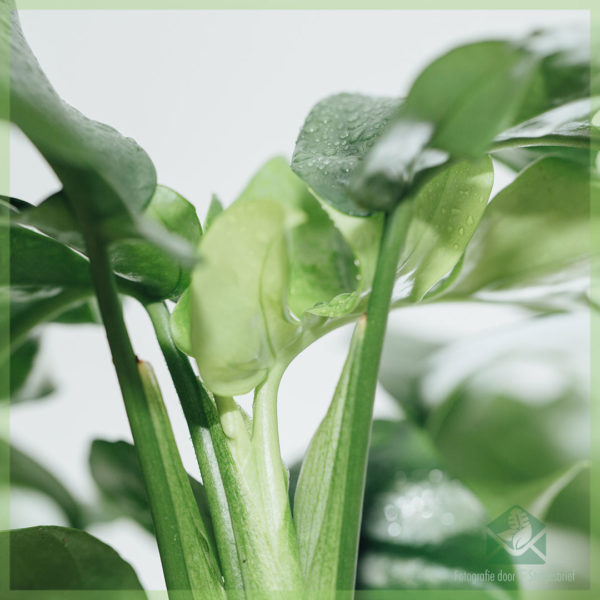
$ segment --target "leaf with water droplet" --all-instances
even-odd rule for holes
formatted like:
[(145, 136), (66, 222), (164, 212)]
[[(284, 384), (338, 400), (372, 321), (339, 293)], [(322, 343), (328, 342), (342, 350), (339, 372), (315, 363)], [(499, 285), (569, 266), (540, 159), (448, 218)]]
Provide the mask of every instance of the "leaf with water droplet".
[(298, 137), (292, 160), (292, 168), (316, 193), (322, 199), (344, 213), (357, 216), (369, 215), (373, 211), (356, 203), (348, 193), (348, 187), (352, 176), (356, 169), (383, 131), (388, 120), (396, 111), (401, 102), (396, 99), (371, 97), (355, 94), (339, 94), (324, 99), (315, 105), (307, 117)]
[[(455, 48), (429, 65), (417, 78), (403, 104), (392, 118), (387, 128), (363, 162), (352, 184), (352, 190), (359, 205), (376, 209), (390, 209), (420, 183), (421, 175), (453, 158), (475, 158), (487, 150), (495, 136), (508, 127), (562, 103), (589, 95), (589, 47), (586, 52), (586, 31), (581, 37), (573, 36), (565, 42), (565, 37), (548, 32), (531, 36), (520, 42), (486, 41)], [(569, 64), (577, 75), (570, 86), (565, 83), (570, 75), (564, 64)]]
[[(463, 264), (452, 284), (441, 294), (440, 298), (476, 297), (499, 301), (529, 303), (538, 307), (555, 303), (570, 303), (574, 300), (585, 301), (589, 286), (590, 226), (590, 181), (587, 167), (556, 157), (549, 157), (535, 163), (524, 171), (491, 201), (477, 230), (466, 250)], [(592, 185), (597, 187), (598, 181), (592, 178)]]
[[(490, 158), (486, 157), (477, 161), (457, 163), (442, 170), (424, 184), (413, 197), (406, 200), (412, 203), (413, 216), (408, 227), (405, 244), (399, 260), (398, 277), (405, 282), (402, 296), (414, 301), (419, 301), (436, 284), (453, 269), (474, 232), (485, 209), (485, 201), (489, 198), (493, 181), (493, 167)], [(471, 216), (471, 224), (466, 216)]]

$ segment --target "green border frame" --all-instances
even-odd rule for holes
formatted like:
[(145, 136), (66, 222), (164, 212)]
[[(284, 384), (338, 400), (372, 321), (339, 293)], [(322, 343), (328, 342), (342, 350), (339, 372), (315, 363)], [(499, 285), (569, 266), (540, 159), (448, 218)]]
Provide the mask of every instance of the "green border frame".
[[(272, 9), (279, 10), (371, 10), (376, 9), (419, 10), (586, 10), (590, 12), (593, 50), (600, 52), (600, 4), (593, 0), (507, 0), (503, 2), (486, 0), (468, 0), (456, 1), (450, 6), (442, 0), (318, 0), (22, 0), (17, 3), (18, 9), (135, 10), (256, 10)], [(591, 314), (591, 392), (590, 397), (591, 457), (591, 536), (600, 540), (600, 368), (594, 370), (594, 365), (600, 365), (600, 314)], [(8, 586), (8, 547), (0, 547), (0, 600), (140, 600), (144, 596), (139, 592), (72, 591), (9, 591)], [(357, 600), (454, 600), (476, 600), (484, 596), (483, 592), (460, 590), (425, 590), (357, 592)], [(528, 598), (535, 600), (596, 600), (600, 595), (600, 545), (591, 543), (590, 552), (590, 590), (550, 590), (528, 591)], [(591, 214), (590, 235), (593, 260), (592, 265), (591, 294), (593, 301), (600, 307), (600, 186), (591, 189)], [(9, 114), (9, 95), (0, 91), (0, 194), (9, 195), (9, 129), (6, 122)], [(9, 285), (8, 265), (9, 251), (7, 240), (0, 240), (0, 287)], [(9, 470), (9, 456), (0, 452), (0, 490), (8, 488)], [(7, 529), (9, 525), (9, 512), (8, 499), (0, 493), (0, 529)], [(9, 428), (8, 407), (0, 407), (0, 434), (8, 438)], [(8, 342), (8, 330), (4, 325), (6, 315), (0, 315), (0, 347)], [(9, 68), (8, 48), (0, 48), (0, 72)], [(147, 591), (148, 600), (167, 600), (167, 591)], [(592, 94), (600, 94), (600, 73), (593, 72), (592, 77)], [(8, 388), (8, 378), (0, 372), (0, 385), (3, 391)], [(286, 598), (287, 594), (275, 594), (272, 598)], [(189, 594), (182, 594), (180, 598), (187, 598)]]

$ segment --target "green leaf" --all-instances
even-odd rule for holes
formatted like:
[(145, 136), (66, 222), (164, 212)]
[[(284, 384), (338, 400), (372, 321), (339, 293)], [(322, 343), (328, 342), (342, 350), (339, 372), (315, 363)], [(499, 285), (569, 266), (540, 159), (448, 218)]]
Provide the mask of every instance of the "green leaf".
[(151, 366), (140, 360), (138, 367), (144, 388), (146, 402), (140, 406), (140, 411), (132, 415), (132, 429), (137, 432), (136, 445), (144, 445), (140, 463), (153, 514), (161, 513), (162, 519), (153, 519), (165, 572), (183, 569), (194, 598), (223, 598), (222, 576), (210, 540), (207, 527), (198, 509), (187, 474), (184, 469), (158, 384)]
[(10, 400), (13, 404), (25, 401), (40, 399), (53, 393), (55, 389), (53, 382), (48, 373), (36, 367), (40, 344), (39, 336), (31, 336), (12, 352), (9, 359), (10, 369)]
[(2, 234), (7, 236), (10, 232), (10, 268), (11, 286), (18, 288), (51, 288), (56, 287), (89, 289), (91, 285), (87, 260), (79, 254), (53, 239), (23, 227), (14, 227), (10, 229), (2, 227)]
[(502, 493), (506, 504), (530, 503), (545, 482), (554, 482), (577, 464), (588, 457), (588, 376), (586, 364), (589, 345), (588, 318), (585, 312), (545, 317), (448, 345), (429, 360), (428, 374), (422, 384), (423, 400), (429, 412), (427, 428), (450, 469), (485, 498)]
[(51, 166), (63, 184), (63, 193), (71, 208), (77, 215), (77, 223), (84, 217), (99, 231), (104, 239), (139, 237), (160, 248), (177, 260), (186, 262), (189, 268), (194, 259), (194, 250), (187, 242), (141, 214), (151, 200), (156, 188), (156, 174), (153, 164), (145, 152), (130, 138), (126, 138), (110, 127), (87, 118), (60, 98), (42, 71), (23, 36), (16, 11), (10, 11), (8, 4), (2, 3), (1, 44), (10, 45), (11, 69), (0, 76), (0, 93), (10, 95), (11, 119), (31, 140)]
[(348, 356), (329, 409), (311, 441), (304, 459), (297, 484), (294, 502), (294, 520), (296, 527), (302, 570), (309, 589), (322, 592), (336, 590), (339, 586), (338, 578), (341, 562), (345, 559), (341, 533), (344, 527), (354, 527), (355, 523), (345, 523), (343, 505), (347, 500), (346, 483), (351, 465), (354, 444), (350, 427), (355, 411), (354, 403), (360, 400), (353, 391), (352, 369), (364, 340), (365, 320), (358, 325), (352, 340)]
[[(586, 56), (585, 38), (574, 43), (563, 35), (546, 32), (527, 37), (522, 43), (486, 41), (455, 48), (429, 65), (417, 78), (403, 104), (363, 163), (353, 181), (353, 190), (358, 203), (371, 210), (388, 210), (409, 193), (410, 189), (419, 183), (424, 173), (454, 158), (476, 158), (486, 151), (493, 139), (506, 128), (563, 103), (589, 95), (589, 79), (585, 76), (589, 65), (589, 52)], [(567, 63), (577, 74), (577, 85), (568, 85), (568, 70), (563, 68)]]
[(544, 157), (552, 156), (574, 161), (589, 169), (592, 159), (590, 150), (586, 148), (578, 148), (567, 146), (542, 146), (508, 147), (493, 151), (493, 158), (505, 165), (515, 172), (519, 172)]
[(10, 453), (10, 486), (18, 486), (40, 492), (52, 499), (62, 511), (72, 527), (79, 528), (84, 527), (84, 517), (81, 505), (57, 478), (42, 465), (14, 446), (9, 446), (4, 440), (0, 440), (0, 444)]
[(376, 98), (355, 94), (343, 93), (326, 98), (314, 106), (305, 121), (297, 139), (291, 166), (299, 176), (306, 181), (318, 196), (342, 212), (352, 215), (363, 216), (369, 214), (369, 210), (357, 204), (349, 194), (348, 190), (352, 175), (383, 132), (387, 123), (397, 110), (401, 101), (390, 98)]
[(399, 262), (396, 298), (407, 298), (411, 301), (418, 301), (456, 265), (477, 228), (486, 208), (493, 184), (493, 166), (488, 156), (477, 161), (458, 163), (443, 169), (421, 186), (412, 202), (412, 216)]
[(179, 350), (188, 355), (192, 355), (193, 353), (190, 336), (191, 298), (191, 290), (189, 287), (181, 296), (174, 308), (170, 320), (170, 328), (173, 339)]
[[(10, 543), (10, 589), (22, 590), (142, 590), (141, 585), (132, 567), (120, 557), (118, 553), (109, 546), (85, 532), (73, 529), (51, 526), (41, 526), (0, 533), (2, 545)], [(110, 599), (125, 598), (126, 594), (106, 593)]]
[(31, 140), (50, 164), (64, 184), (67, 196), (73, 201), (83, 204), (91, 217), (99, 220), (118, 216), (128, 220), (143, 209), (149, 201), (155, 188), (155, 170), (149, 158), (133, 140), (124, 137), (110, 127), (88, 119), (61, 99), (46, 78), (23, 36), (16, 11), (11, 11), (8, 3), (2, 3), (2, 44), (10, 44), (10, 82), (5, 72), (0, 80), (1, 93), (10, 92), (11, 118)]
[(205, 231), (209, 228), (218, 215), (222, 213), (224, 209), (222, 204), (218, 197), (214, 194), (213, 194), (205, 220), (204, 225)]
[(532, 146), (567, 146), (577, 144), (584, 148), (591, 147), (597, 147), (600, 143), (600, 132), (597, 124), (593, 119), (600, 109), (600, 97), (594, 97), (577, 100), (550, 110), (508, 129), (494, 138), (494, 146), (499, 147), (511, 145)]
[(191, 346), (202, 378), (210, 390), (221, 395), (235, 395), (248, 392), (263, 380), (281, 346), (293, 340), (298, 328), (283, 306), (286, 281), (287, 260), (283, 238), (286, 216), (285, 209), (271, 196), (235, 203), (224, 212), (204, 236), (200, 248), (202, 262), (193, 274), (191, 292)]
[[(228, 396), (248, 392), (260, 383), (277, 360), (287, 361), (289, 348), (300, 339), (302, 315), (315, 307), (328, 312), (327, 305), (332, 302), (332, 311), (339, 310), (341, 298), (348, 298), (358, 286), (357, 269), (352, 251), (327, 214), (283, 159), (272, 159), (261, 168), (235, 203), (222, 213), (202, 239), (200, 246), (201, 263), (194, 273), (191, 291), (191, 345), (202, 377), (210, 389), (220, 395)], [(185, 350), (187, 346), (186, 325), (187, 299), (175, 311), (173, 327), (177, 343)], [(344, 307), (348, 311), (357, 303), (354, 295)]]
[(590, 188), (588, 170), (574, 162), (550, 156), (535, 163), (523, 172), (491, 201), (479, 226), (467, 248), (461, 268), (453, 282), (439, 297), (444, 299), (473, 297), (490, 301), (516, 301), (545, 304), (553, 300), (552, 292), (560, 298), (581, 297), (587, 293), (590, 249), (589, 232), (590, 215), (589, 208)]
[(132, 518), (148, 531), (154, 534), (154, 527), (143, 476), (135, 448), (130, 444), (123, 441), (111, 442), (97, 439), (92, 442), (89, 458), (90, 469), (92, 477), (101, 491), (104, 498), (110, 501), (111, 507), (116, 509), (113, 514), (119, 513)]
[[(111, 244), (109, 251), (112, 265), (116, 273), (140, 286), (145, 293), (154, 299), (178, 298), (189, 285), (191, 278), (191, 265), (175, 258), (163, 248), (157, 247), (150, 242), (142, 239), (123, 240)], [(187, 241), (195, 251), (202, 235), (202, 230), (194, 206), (171, 189), (163, 186), (158, 186), (144, 214), (149, 222), (159, 223), (165, 230), (176, 234), (183, 240)]]
[[(107, 227), (105, 233), (111, 240), (109, 251), (113, 268), (120, 277), (127, 280), (145, 295), (154, 299), (177, 298), (190, 283), (191, 262), (188, 257), (193, 254), (202, 234), (201, 228), (194, 206), (170, 188), (158, 185), (143, 213), (147, 227), (161, 227), (167, 236), (178, 236), (171, 248), (169, 242), (158, 245), (137, 229), (120, 228)], [(85, 254), (85, 244), (79, 231), (76, 217), (64, 194), (60, 192), (50, 197), (36, 207), (23, 208), (12, 220), (21, 224), (34, 227), (55, 239)], [(186, 243), (192, 248), (186, 253)], [(181, 246), (180, 252), (176, 252), (177, 245)]]
[[(370, 589), (443, 589), (486, 590), (480, 597), (497, 598), (501, 589), (515, 589), (515, 582), (498, 582), (497, 578), (500, 568), (506, 573), (513, 572), (509, 564), (491, 566), (485, 556), (485, 528), (489, 518), (485, 508), (472, 492), (446, 469), (441, 458), (424, 432), (408, 422), (375, 421), (370, 449), (359, 561), (359, 587)], [(487, 571), (489, 578), (477, 580), (477, 575)]]
[(39, 324), (56, 319), (70, 309), (80, 306), (91, 294), (91, 284), (87, 260), (79, 254), (58, 242), (35, 231), (18, 226), (10, 228), (0, 224), (0, 235), (10, 250), (9, 256), (2, 256), (0, 267), (10, 273), (11, 286), (0, 288), (0, 306), (4, 307), (0, 314), (10, 318), (11, 345), (14, 350), (26, 340), (31, 330)]
[[(133, 519), (151, 533), (154, 533), (153, 521), (142, 472), (134, 445), (124, 441), (113, 442), (97, 439), (92, 442), (89, 458), (91, 474), (103, 495), (120, 513)], [(192, 477), (188, 476), (200, 512), (207, 530), (208, 538), (211, 544), (211, 549), (216, 557), (217, 552), (210, 517), (208, 510), (203, 485)]]

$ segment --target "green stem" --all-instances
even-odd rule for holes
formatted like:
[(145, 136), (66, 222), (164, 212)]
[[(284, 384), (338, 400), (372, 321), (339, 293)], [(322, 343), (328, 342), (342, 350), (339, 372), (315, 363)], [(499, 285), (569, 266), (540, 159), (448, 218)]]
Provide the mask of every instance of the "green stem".
[[(243, 589), (243, 582), (236, 547), (235, 538), (225, 490), (220, 470), (217, 448), (219, 444), (214, 442), (213, 437), (221, 437), (219, 417), (212, 401), (194, 373), (188, 358), (175, 345), (169, 326), (170, 313), (164, 303), (160, 302), (145, 303), (146, 310), (151, 320), (162, 352), (177, 392), (188, 426), (205, 488), (219, 552), (220, 561), (227, 589)], [(221, 452), (226, 451), (223, 446), (227, 443), (222, 439)]]
[(158, 545), (168, 590), (192, 590), (191, 580), (196, 578), (188, 570), (188, 549), (184, 548), (181, 537), (178, 533), (180, 528), (179, 517), (173, 507), (168, 480), (168, 474), (164, 472), (163, 458), (161, 454), (138, 365), (126, 328), (115, 281), (105, 244), (98, 237), (87, 215), (78, 209), (77, 203), (73, 203), (84, 235), (93, 284), (95, 288), (100, 310), (123, 398), (135, 445), (143, 472), (152, 511)]
[(352, 369), (350, 386), (353, 390), (355, 400), (349, 435), (352, 440), (352, 462), (348, 464), (345, 495), (345, 501), (342, 508), (342, 522), (350, 525), (342, 529), (340, 546), (343, 550), (338, 569), (337, 590), (354, 590), (356, 571), (356, 567), (368, 454), (372, 424), (374, 400), (380, 361), (399, 255), (405, 239), (406, 225), (410, 210), (405, 210), (406, 204), (402, 202), (386, 218), (372, 289), (364, 318), (364, 339), (358, 350)]

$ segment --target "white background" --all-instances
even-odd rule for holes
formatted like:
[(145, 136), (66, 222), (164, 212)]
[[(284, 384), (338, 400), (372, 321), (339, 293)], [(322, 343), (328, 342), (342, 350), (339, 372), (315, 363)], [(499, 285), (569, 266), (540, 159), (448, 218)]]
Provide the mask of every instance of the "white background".
[[(345, 90), (377, 95), (404, 95), (416, 75), (427, 63), (451, 46), (487, 36), (502, 37), (518, 35), (537, 27), (588, 19), (582, 11), (54, 11), (22, 11), (21, 20), (25, 35), (59, 94), (89, 117), (105, 122), (138, 141), (155, 162), (160, 182), (169, 185), (193, 202), (203, 218), (213, 191), (228, 205), (261, 163), (277, 153), (290, 158), (298, 129), (312, 105), (324, 96)], [(91, 439), (131, 439), (103, 332), (97, 327), (50, 327), (46, 336), (42, 358), (51, 370), (60, 390), (48, 400), (12, 408), (11, 431), (12, 441), (54, 471), (82, 501), (94, 501), (96, 492), (86, 464)], [(348, 330), (341, 330), (315, 344), (292, 365), (282, 384), (279, 416), (283, 457), (290, 463), (300, 458), (330, 399), (343, 362)], [(446, 335), (464, 334), (518, 317), (512, 312), (470, 307), (468, 313), (462, 308), (413, 309), (394, 316), (393, 326)], [(165, 587), (153, 538), (128, 520), (93, 526), (92, 532), (115, 548), (133, 564), (147, 590)], [(144, 314), (131, 302), (126, 313), (137, 354), (155, 364), (186, 466), (194, 474), (198, 473), (187, 429)], [(11, 195), (36, 203), (60, 187), (58, 181), (20, 132), (11, 132)], [(11, 516), (13, 527), (65, 522), (50, 504), (22, 492), (12, 495)], [(393, 401), (380, 389), (376, 406), (377, 414), (398, 414)]]

